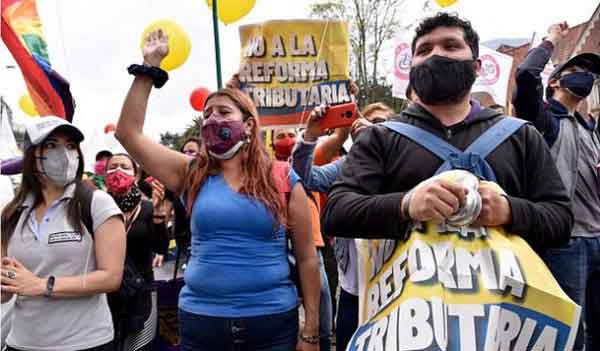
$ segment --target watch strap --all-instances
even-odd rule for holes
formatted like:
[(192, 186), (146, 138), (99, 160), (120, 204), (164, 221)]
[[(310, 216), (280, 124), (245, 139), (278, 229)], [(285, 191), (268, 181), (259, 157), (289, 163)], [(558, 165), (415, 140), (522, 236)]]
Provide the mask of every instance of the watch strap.
[(44, 296), (48, 298), (52, 296), (54, 286), (55, 282), (55, 277), (53, 276), (49, 276), (47, 280), (46, 286), (46, 290), (44, 294)]

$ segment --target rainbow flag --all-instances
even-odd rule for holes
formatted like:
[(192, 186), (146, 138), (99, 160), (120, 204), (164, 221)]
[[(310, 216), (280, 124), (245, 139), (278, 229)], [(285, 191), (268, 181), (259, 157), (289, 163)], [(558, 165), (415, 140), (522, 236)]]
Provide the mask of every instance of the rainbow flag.
[(74, 110), (74, 101), (70, 92), (68, 81), (52, 69), (49, 59), (46, 42), (43, 35), (42, 26), (36, 7), (36, 0), (1, 0), (1, 25), (0, 30), (2, 39), (21, 69), (24, 78), (30, 95), (40, 116), (54, 115), (72, 121)]

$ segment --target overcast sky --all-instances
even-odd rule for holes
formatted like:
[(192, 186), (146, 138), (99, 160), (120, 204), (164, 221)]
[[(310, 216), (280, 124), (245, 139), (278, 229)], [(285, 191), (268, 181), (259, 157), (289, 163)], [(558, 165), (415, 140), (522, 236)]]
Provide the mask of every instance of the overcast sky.
[[(124, 97), (132, 79), (126, 72), (127, 65), (141, 62), (139, 42), (142, 31), (153, 20), (165, 18), (178, 22), (190, 36), (192, 48), (188, 61), (180, 68), (170, 72), (170, 80), (162, 89), (153, 91), (145, 131), (156, 138), (163, 131), (179, 132), (189, 123), (195, 114), (188, 102), (190, 91), (200, 86), (216, 89), (215, 66), (211, 16), (205, 0), (108, 0), (100, 1), (78, 0), (37, 0), (52, 66), (70, 81), (77, 106), (74, 122), (82, 128), (88, 137), (99, 134), (107, 123), (116, 122)], [(598, 0), (506, 0), (502, 1), (480, 0), (459, 0), (457, 4), (446, 9), (458, 13), (472, 22), (483, 41), (498, 38), (530, 38), (534, 31), (543, 32), (554, 22), (565, 20), (572, 26), (588, 20), (598, 4)], [(309, 5), (316, 0), (257, 0), (253, 11), (240, 21), (231, 25), (220, 25), (223, 74), (224, 82), (234, 72), (239, 61), (238, 25), (273, 19), (307, 18)], [(15, 63), (4, 45), (0, 45), (0, 92), (12, 107), (18, 119), (24, 115), (18, 107), (17, 100), (26, 90), (19, 69), (7, 70), (5, 66)], [(411, 22), (422, 15), (416, 9), (422, 8), (424, 0), (406, 0), (409, 4), (404, 21)]]

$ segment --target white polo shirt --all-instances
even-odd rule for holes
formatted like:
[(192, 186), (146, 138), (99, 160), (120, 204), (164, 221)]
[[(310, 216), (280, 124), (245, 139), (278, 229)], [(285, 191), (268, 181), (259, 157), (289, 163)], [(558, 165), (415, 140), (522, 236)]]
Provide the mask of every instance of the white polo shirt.
[[(30, 351), (75, 351), (99, 346), (110, 342), (114, 337), (113, 325), (105, 293), (73, 298), (55, 298), (18, 296), (14, 306), (12, 327), (6, 341), (10, 347)], [(35, 220), (35, 213), (30, 211), (34, 200), (31, 194), (24, 202), (24, 209), (8, 245), (8, 255), (14, 257), (38, 277), (48, 277), (81, 276), (96, 270), (96, 262), (93, 239), (82, 224), (84, 233), (76, 232), (66, 218), (68, 200), (72, 198), (75, 188), (74, 184), (67, 187), (62, 197), (50, 207), (39, 225)], [(94, 191), (91, 208), (94, 231), (112, 216), (122, 216), (121, 212), (110, 195), (101, 191)]]

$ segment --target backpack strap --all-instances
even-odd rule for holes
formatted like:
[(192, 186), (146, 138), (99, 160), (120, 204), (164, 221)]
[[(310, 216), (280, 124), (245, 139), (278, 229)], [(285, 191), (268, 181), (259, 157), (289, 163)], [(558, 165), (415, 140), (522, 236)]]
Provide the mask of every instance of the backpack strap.
[(292, 189), (289, 178), (290, 166), (288, 162), (273, 160), (272, 163), (272, 173), (278, 190), (281, 198), (285, 207), (287, 206)]
[(505, 141), (527, 122), (517, 118), (505, 116), (498, 122), (488, 129), (469, 145), (465, 151), (458, 157), (451, 155), (451, 158), (445, 161), (436, 173), (439, 173), (448, 170), (458, 168), (467, 170), (472, 169), (475, 174), (484, 179), (496, 182), (495, 174), (485, 159), (492, 152), (501, 144)]
[(93, 198), (94, 190), (88, 186), (80, 184), (78, 189), (80, 193), (80, 202), (81, 220), (87, 230), (93, 238), (94, 234), (93, 220), (91, 212), (91, 207)]
[(481, 157), (485, 158), (501, 144), (506, 140), (525, 124), (528, 122), (514, 117), (505, 116), (498, 122), (477, 138), (465, 151), (479, 154)]
[[(291, 196), (292, 188), (290, 178), (291, 167), (289, 163), (284, 161), (272, 160), (272, 173), (274, 178), (276, 182), (276, 185), (281, 196), (285, 206), (287, 206)], [(318, 201), (312, 193), (312, 192), (306, 190), (303, 184), (303, 188), (308, 198), (316, 205), (318, 205)]]
[(382, 123), (382, 125), (410, 139), (430, 151), (444, 161), (435, 174), (452, 169), (464, 169), (483, 179), (496, 182), (495, 174), (485, 159), (496, 148), (519, 129), (526, 121), (511, 117), (504, 117), (481, 135), (464, 151), (458, 149), (437, 136), (418, 127), (402, 122), (388, 122)]
[(422, 146), (434, 154), (439, 158), (443, 160), (448, 160), (452, 154), (462, 154), (462, 151), (435, 135), (425, 130), (410, 124), (402, 122), (390, 121), (379, 124), (389, 129), (410, 139), (414, 142)]

